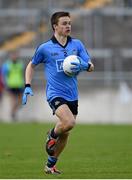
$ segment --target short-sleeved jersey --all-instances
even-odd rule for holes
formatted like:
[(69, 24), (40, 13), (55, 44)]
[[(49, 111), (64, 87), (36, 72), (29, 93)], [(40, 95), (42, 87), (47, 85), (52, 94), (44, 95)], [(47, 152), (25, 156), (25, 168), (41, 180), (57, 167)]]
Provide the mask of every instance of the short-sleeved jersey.
[(47, 83), (46, 84), (46, 93), (47, 101), (51, 101), (52, 100), (56, 97), (61, 97), (67, 100), (68, 101), (73, 101), (78, 100), (78, 92), (77, 77), (75, 76), (71, 77), (66, 75), (63, 70), (62, 65), (65, 58), (70, 55), (76, 55), (80, 57), (86, 62), (88, 63), (90, 61), (90, 57), (87, 51), (81, 41), (77, 39), (72, 38), (68, 35), (67, 42), (64, 47), (59, 43), (55, 37), (53, 36), (50, 40), (40, 45), (37, 49), (32, 59), (32, 64), (38, 65), (36, 64), (43, 63), (44, 65), (44, 70)]

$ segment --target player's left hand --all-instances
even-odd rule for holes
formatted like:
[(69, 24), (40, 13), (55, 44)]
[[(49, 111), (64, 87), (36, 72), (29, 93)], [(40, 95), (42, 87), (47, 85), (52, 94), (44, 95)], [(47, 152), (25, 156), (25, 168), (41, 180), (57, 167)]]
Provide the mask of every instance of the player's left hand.
[(71, 68), (72, 72), (75, 73), (81, 72), (80, 71), (80, 63), (74, 62), (70, 63), (75, 66)]
[(73, 65), (75, 65), (75, 67), (71, 68), (72, 72), (75, 73), (79, 73), (81, 71), (86, 71), (90, 72), (94, 71), (94, 66), (92, 62), (91, 61), (87, 63), (88, 62), (83, 61), (83, 59), (79, 57), (78, 57), (80, 61), (80, 63), (74, 62), (70, 63)]
[(82, 60), (79, 62), (81, 63), (73, 62), (71, 64), (76, 66), (70, 69), (74, 72), (78, 72), (88, 70), (88, 72), (91, 65), (91, 63), (87, 63)]

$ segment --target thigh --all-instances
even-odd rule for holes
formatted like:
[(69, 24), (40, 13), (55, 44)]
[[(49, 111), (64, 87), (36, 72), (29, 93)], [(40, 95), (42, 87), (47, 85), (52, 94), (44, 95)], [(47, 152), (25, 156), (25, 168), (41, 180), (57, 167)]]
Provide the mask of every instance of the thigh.
[(62, 104), (64, 105), (59, 106), (55, 112), (56, 116), (58, 117), (60, 121), (64, 123), (65, 122), (71, 121), (75, 121), (75, 118), (73, 114), (69, 108), (67, 104)]
[(55, 113), (55, 112), (58, 108), (60, 106), (64, 104), (67, 104), (67, 102), (64, 98), (58, 97), (54, 98), (50, 103), (49, 101), (49, 105), (53, 111), (53, 116)]

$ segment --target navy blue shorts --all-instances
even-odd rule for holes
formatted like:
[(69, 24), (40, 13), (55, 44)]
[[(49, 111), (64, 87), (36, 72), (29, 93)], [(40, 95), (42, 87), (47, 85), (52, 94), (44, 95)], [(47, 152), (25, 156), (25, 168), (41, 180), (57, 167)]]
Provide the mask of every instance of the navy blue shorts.
[(68, 101), (63, 98), (59, 97), (54, 98), (50, 103), (49, 101), (49, 104), (53, 111), (53, 116), (55, 113), (56, 109), (60, 106), (64, 104), (68, 104), (67, 105), (73, 114), (73, 115), (77, 115), (78, 113), (78, 100), (72, 101)]

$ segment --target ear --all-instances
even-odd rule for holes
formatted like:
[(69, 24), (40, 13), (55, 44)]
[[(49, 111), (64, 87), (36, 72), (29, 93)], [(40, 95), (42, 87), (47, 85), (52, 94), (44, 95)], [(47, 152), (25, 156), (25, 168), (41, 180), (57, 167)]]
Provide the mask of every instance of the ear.
[(53, 25), (54, 31), (56, 29), (57, 25), (55, 24)]

